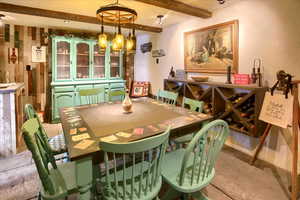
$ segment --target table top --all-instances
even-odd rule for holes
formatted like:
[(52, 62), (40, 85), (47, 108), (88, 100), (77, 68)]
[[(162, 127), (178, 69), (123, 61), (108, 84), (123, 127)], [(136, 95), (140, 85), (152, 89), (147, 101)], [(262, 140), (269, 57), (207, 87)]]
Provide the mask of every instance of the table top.
[(19, 89), (24, 88), (24, 83), (0, 83), (0, 94), (3, 93), (12, 93), (18, 90)]
[(194, 112), (184, 108), (166, 104), (149, 98), (132, 99), (133, 108), (131, 113), (126, 113), (123, 111), (121, 102), (111, 103), (105, 103), (62, 108), (60, 111), (60, 116), (70, 159), (73, 160), (79, 159), (85, 156), (99, 153), (101, 151), (99, 147), (99, 141), (101, 140), (109, 142), (128, 142), (152, 136), (164, 132), (168, 126), (171, 126), (171, 135), (178, 131), (184, 131), (192, 128), (197, 129), (202, 122), (213, 118), (212, 116), (196, 112)]

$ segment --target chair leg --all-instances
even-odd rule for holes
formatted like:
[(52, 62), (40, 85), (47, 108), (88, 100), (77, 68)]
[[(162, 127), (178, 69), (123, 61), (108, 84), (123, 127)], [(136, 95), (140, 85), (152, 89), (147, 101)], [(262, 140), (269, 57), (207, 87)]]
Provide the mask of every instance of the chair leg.
[(42, 200), (41, 193), (40, 191), (38, 194), (38, 200)]
[(172, 200), (179, 196), (180, 196), (181, 193), (180, 192), (175, 190), (171, 188), (163, 195), (164, 196), (160, 199), (163, 200)]
[(193, 198), (193, 199), (200, 200), (209, 200), (209, 198), (205, 196), (202, 192), (199, 191), (191, 194)]

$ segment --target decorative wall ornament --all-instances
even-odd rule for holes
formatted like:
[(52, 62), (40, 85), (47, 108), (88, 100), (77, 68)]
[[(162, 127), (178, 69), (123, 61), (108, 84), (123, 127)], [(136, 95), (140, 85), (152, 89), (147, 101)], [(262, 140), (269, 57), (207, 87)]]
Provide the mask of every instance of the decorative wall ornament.
[(152, 53), (152, 57), (156, 58), (157, 57), (162, 57), (166, 55), (164, 50), (162, 49), (158, 49), (160, 50), (153, 50)]
[(40, 63), (41, 62), (46, 62), (46, 46), (42, 46), (40, 47), (36, 46), (32, 46), (32, 62), (36, 62)]
[(219, 73), (226, 73), (228, 65), (232, 66), (232, 73), (238, 73), (238, 20), (235, 20), (224, 23), (211, 26), (188, 32), (184, 33), (184, 54), (185, 70), (188, 72)]
[(148, 42), (150, 43), (145, 43), (140, 46), (140, 48), (142, 52), (142, 53), (151, 52), (152, 48), (152, 42)]
[(11, 64), (18, 64), (19, 57), (18, 54), (18, 48), (8, 48), (8, 63)]

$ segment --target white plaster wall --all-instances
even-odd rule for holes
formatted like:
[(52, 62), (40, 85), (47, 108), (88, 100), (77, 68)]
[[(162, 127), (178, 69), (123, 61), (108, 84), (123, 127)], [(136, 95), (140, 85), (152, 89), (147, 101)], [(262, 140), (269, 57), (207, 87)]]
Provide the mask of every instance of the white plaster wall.
[[(264, 71), (263, 69), (265, 84), (272, 85), (275, 80), (275, 74), (278, 70), (283, 69), (292, 74), (298, 79), (300, 79), (300, 0), (242, 0), (226, 8), (217, 10), (213, 12), (213, 17), (209, 19), (195, 19), (191, 20), (165, 28), (161, 34), (154, 34), (142, 35), (138, 37), (138, 46), (143, 43), (153, 41), (153, 49), (164, 49), (167, 55), (161, 58), (158, 65), (149, 53), (143, 54), (137, 50), (135, 61), (135, 76), (136, 80), (146, 80), (151, 82), (152, 86), (152, 92), (156, 93), (159, 88), (163, 88), (163, 79), (167, 77), (171, 66), (177, 69), (184, 69), (183, 34), (184, 32), (228, 21), (238, 19), (239, 21), (239, 73), (251, 73), (251, 69), (254, 58), (262, 58)], [(258, 157), (285, 169), (290, 169), (290, 162), (291, 158), (290, 147), (290, 139), (291, 133), (288, 131), (283, 132), (275, 128)], [(257, 144), (258, 140), (241, 134), (233, 132), (227, 141), (227, 144), (248, 154), (253, 154), (255, 148)], [(216, 75), (210, 77), (210, 81), (225, 81), (225, 76)]]

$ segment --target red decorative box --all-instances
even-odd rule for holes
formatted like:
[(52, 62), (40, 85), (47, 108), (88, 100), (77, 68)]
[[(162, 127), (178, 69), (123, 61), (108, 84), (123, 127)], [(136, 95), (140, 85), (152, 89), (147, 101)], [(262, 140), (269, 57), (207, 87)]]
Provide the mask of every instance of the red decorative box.
[(251, 84), (250, 83), (250, 78), (249, 74), (234, 74), (234, 84), (243, 85)]

